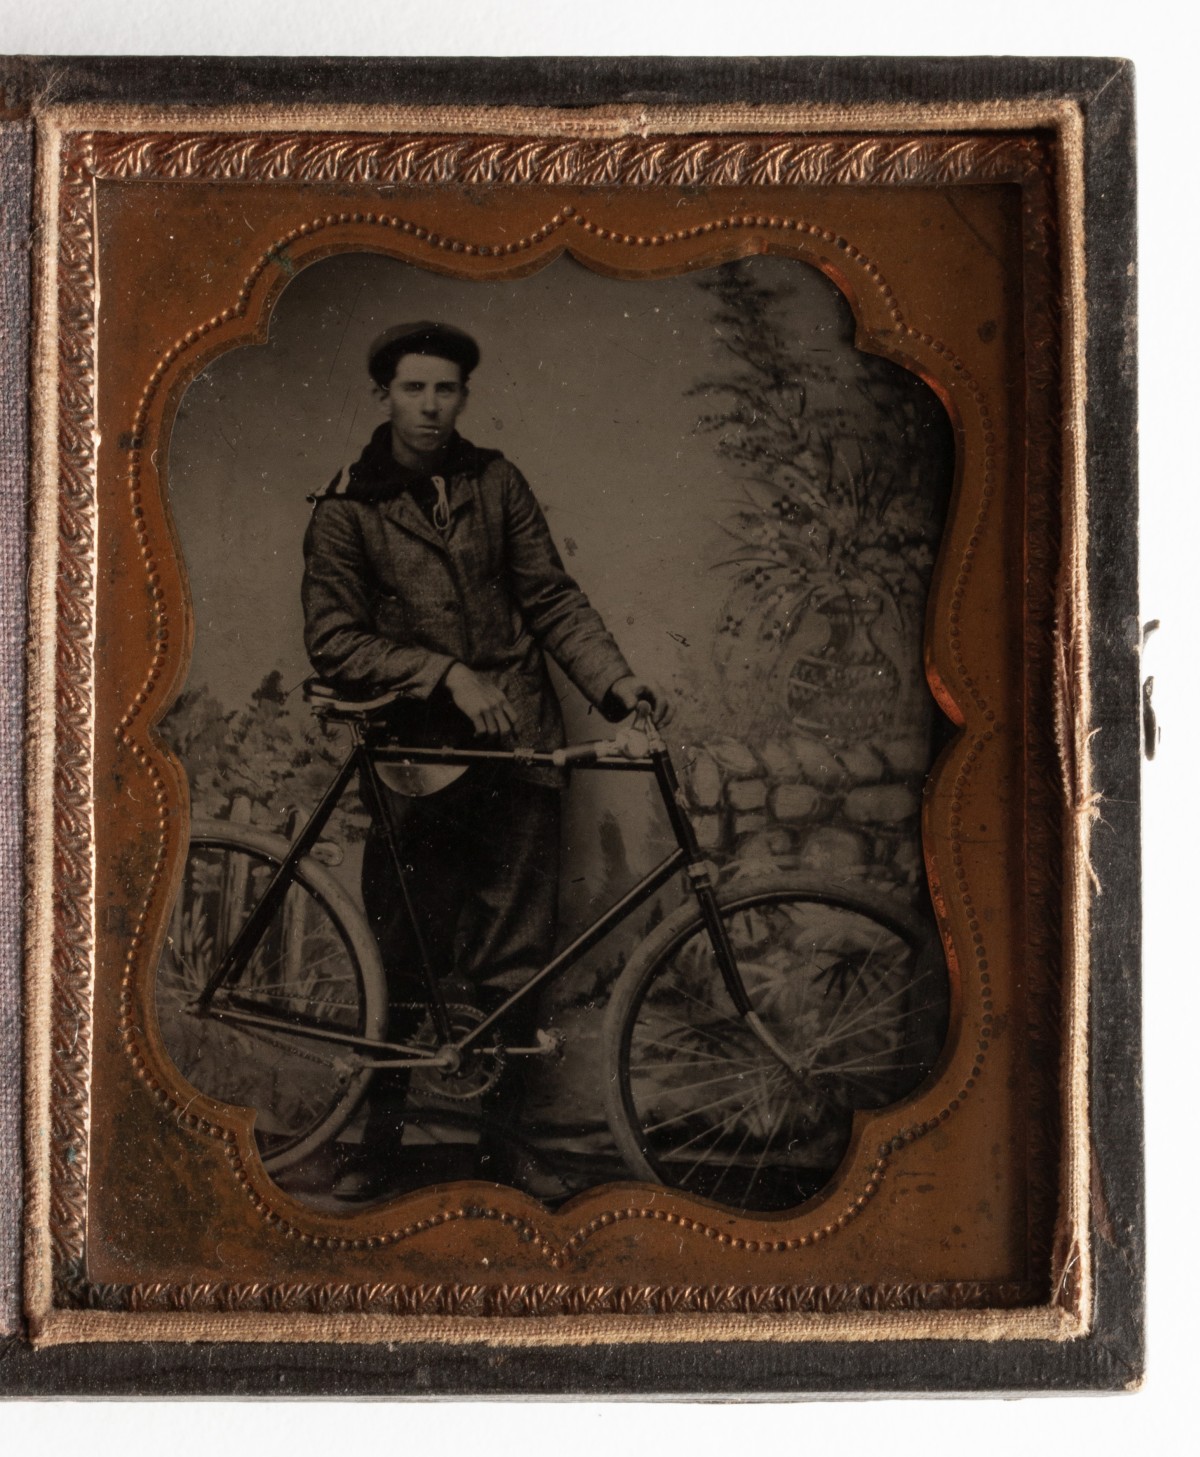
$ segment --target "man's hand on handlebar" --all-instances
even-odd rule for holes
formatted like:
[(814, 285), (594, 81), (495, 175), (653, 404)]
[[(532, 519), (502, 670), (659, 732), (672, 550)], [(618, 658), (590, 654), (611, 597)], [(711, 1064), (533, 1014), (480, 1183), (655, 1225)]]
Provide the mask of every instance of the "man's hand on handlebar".
[(669, 723), (673, 714), (673, 706), (668, 696), (658, 685), (649, 680), (630, 675), (614, 684), (610, 690), (610, 695), (629, 713), (636, 712), (641, 704), (648, 704), (653, 721), (659, 728)]

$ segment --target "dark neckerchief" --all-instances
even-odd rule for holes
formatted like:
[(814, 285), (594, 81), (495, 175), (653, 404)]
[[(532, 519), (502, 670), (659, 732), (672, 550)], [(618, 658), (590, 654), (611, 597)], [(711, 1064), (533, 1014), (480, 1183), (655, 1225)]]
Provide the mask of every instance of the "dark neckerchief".
[(481, 449), (455, 433), (431, 470), (427, 472), (412, 469), (397, 461), (392, 453), (391, 424), (385, 421), (376, 429), (357, 461), (345, 472), (340, 472), (327, 490), (328, 494), (348, 499), (376, 503), (392, 500), (408, 492), (425, 516), (432, 521), (434, 504), (437, 498), (434, 476), (440, 476), (447, 485), (454, 477), (481, 471), (489, 461), (499, 458), (500, 452)]

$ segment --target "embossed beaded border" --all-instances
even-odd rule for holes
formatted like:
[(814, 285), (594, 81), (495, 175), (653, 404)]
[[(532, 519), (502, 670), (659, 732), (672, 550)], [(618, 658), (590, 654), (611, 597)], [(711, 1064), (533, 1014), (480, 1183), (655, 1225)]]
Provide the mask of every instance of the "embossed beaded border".
[[(363, 1249), (397, 1243), (443, 1224), (474, 1216), (498, 1220), (559, 1268), (599, 1230), (629, 1219), (652, 1218), (738, 1250), (783, 1252), (812, 1245), (844, 1228), (877, 1192), (891, 1153), (923, 1136), (951, 1116), (970, 1093), (983, 1069), (992, 1017), (988, 966), (982, 933), (973, 912), (969, 923), (984, 994), (981, 1033), (972, 1070), (954, 1096), (931, 1118), (898, 1132), (879, 1152), (869, 1180), (834, 1219), (790, 1239), (762, 1240), (729, 1235), (704, 1221), (659, 1210), (628, 1208), (602, 1213), (558, 1245), (528, 1221), (496, 1209), (446, 1211), (379, 1235), (348, 1238), (310, 1233), (282, 1215), (252, 1187), (229, 1130), (183, 1110), (179, 1100), (151, 1074), (137, 1039), (133, 985), (141, 954), (149, 908), (166, 865), (167, 788), (160, 772), (129, 732), (162, 672), (171, 630), (141, 500), (142, 443), (157, 390), (179, 360), (201, 340), (245, 313), (257, 284), (269, 265), (282, 265), (290, 246), (337, 226), (377, 226), (410, 236), (432, 250), (467, 256), (510, 256), (525, 252), (572, 225), (600, 239), (642, 249), (740, 230), (773, 231), (811, 237), (840, 249), (881, 293), (896, 329), (945, 358), (967, 386), (981, 419), (986, 452), (983, 498), (952, 595), (951, 641), (955, 664), (979, 711), (992, 722), (996, 718), (963, 665), (959, 627), (959, 607), (995, 489), (994, 434), (985, 396), (963, 364), (945, 344), (907, 324), (881, 269), (843, 237), (800, 219), (742, 213), (662, 234), (627, 234), (598, 225), (568, 204), (528, 235), (496, 247), (439, 234), (393, 214), (368, 211), (330, 213), (297, 226), (265, 249), (243, 282), (235, 304), (190, 330), (161, 356), (142, 393), (128, 438), (132, 441), (128, 481), (135, 531), (146, 568), (155, 617), (154, 654), (147, 678), (118, 723), (117, 736), (151, 778), (160, 826), (156, 858), (126, 959), (121, 988), (121, 1036), (135, 1068), (155, 1096), (181, 1114), (182, 1126), (223, 1139), (236, 1178), (263, 1219), (286, 1235), (318, 1248)], [(961, 787), (994, 731), (990, 728), (977, 738), (960, 769), (952, 802), (952, 829), (961, 828)], [(964, 905), (972, 905), (960, 847), (956, 843), (953, 862)]]
[[(81, 458), (79, 424), (91, 417), (80, 413), (78, 397), (67, 389), (81, 356), (85, 359), (84, 383), (94, 389), (92, 318), (64, 306), (84, 303), (93, 287), (91, 217), (87, 205), (92, 177), (175, 176), (247, 178), (256, 172), (264, 180), (347, 180), (332, 158), (353, 155), (362, 180), (363, 155), (391, 153), (391, 167), (378, 169), (370, 180), (438, 181), (458, 177), (497, 181), (571, 182), (626, 181), (641, 168), (637, 181), (670, 182), (922, 181), (999, 180), (1029, 182), (1045, 176), (1041, 143), (1029, 138), (923, 138), (916, 142), (885, 138), (779, 142), (766, 139), (625, 139), (619, 142), (559, 142), (537, 146), (524, 141), (422, 138), (413, 143), (379, 138), (315, 138), (269, 139), (159, 137), (133, 142), (129, 138), (83, 134), (64, 150), (62, 199), (63, 257), (74, 265), (60, 274), (60, 305), (63, 319), (60, 388), (63, 417), (77, 428), (72, 443), (64, 427), (60, 435), (60, 452), (66, 458), (73, 442), (84, 517), (94, 505), (93, 461)], [(68, 1197), (55, 1200), (52, 1221), (60, 1288), (74, 1287), (77, 1301), (85, 1210), (86, 1161), (77, 1144), (63, 1143), (53, 1155), (52, 1185)], [(168, 641), (162, 593), (136, 487), (136, 463), (131, 471), (131, 504), (157, 616), (154, 658), (145, 683), (117, 729), (154, 779), (161, 824), (165, 821), (166, 788), (148, 756), (127, 734), (161, 669)], [(934, 1118), (899, 1133), (889, 1144), (880, 1145), (878, 1162), (867, 1187), (872, 1194), (892, 1152), (919, 1137), (950, 1116), (969, 1093), (983, 1064), (991, 1015), (990, 997), (984, 997), (983, 1027), (973, 1068), (960, 1091)], [(55, 1026), (65, 1004), (90, 1014), (90, 985), (77, 957), (70, 967), (55, 966)], [(599, 1216), (556, 1252), (521, 1220), (521, 1238), (537, 1239), (554, 1263), (604, 1225), (651, 1211), (627, 1210)], [(963, 365), (945, 346), (903, 323), (898, 309), (893, 308), (893, 320), (910, 335), (943, 355), (975, 396), (978, 408), (987, 411), (980, 392)], [(732, 1241), (740, 1247), (787, 1248), (837, 1232), (867, 1200), (863, 1195), (834, 1223), (790, 1242)], [(586, 229), (587, 220), (565, 209), (543, 228), (498, 252), (513, 252), (534, 246), (571, 218)], [(176, 355), (237, 312), (230, 311), (183, 338), (160, 365), (148, 388), (153, 391)], [(788, 220), (745, 216), (701, 226), (704, 231), (741, 227), (788, 227)], [(995, 733), (994, 726), (975, 741), (955, 781), (956, 803), (973, 764)], [(94, 549), (86, 519), (72, 531), (59, 528), (73, 560), (80, 560), (78, 546)], [(66, 1076), (86, 1092), (87, 1041), (76, 1041), (77, 1056)], [(811, 229), (867, 267), (890, 299), (886, 283), (848, 242), (823, 230)], [(450, 252), (470, 252), (473, 245), (410, 230), (418, 240)], [(69, 800), (77, 810), (84, 801), (77, 779), (68, 784), (56, 781), (56, 804)], [(976, 959), (984, 988), (989, 981), (981, 933), (973, 922)], [(640, 247), (655, 241), (642, 236), (615, 234), (591, 225), (597, 235)], [(953, 596), (957, 607), (970, 571), (970, 555), (961, 565)], [(722, 1232), (693, 1219), (687, 1223), (706, 1237), (730, 1240)], [(317, 225), (376, 218), (348, 213), (317, 220)], [(988, 489), (972, 534), (972, 550), (986, 521)], [(990, 715), (976, 686), (964, 675), (963, 680), (978, 708)], [(286, 238), (261, 259), (257, 274), (289, 244)], [(617, 177), (596, 169), (598, 157), (621, 169)], [(69, 1115), (81, 1105), (66, 1099), (67, 1120), (78, 1133), (78, 1122)], [(76, 878), (74, 905), (88, 905)], [(952, 633), (956, 665), (963, 667), (956, 632)], [(140, 940), (146, 928), (144, 911), (134, 934)], [(416, 1226), (395, 1232), (395, 1239), (419, 1232)], [(131, 442), (135, 453), (142, 443), (136, 428)], [(90, 845), (90, 833), (71, 846)], [(74, 1158), (57, 1152), (75, 1147)], [(60, 816), (55, 827), (61, 837), (63, 821)], [(662, 242), (685, 236), (663, 235)], [(992, 485), (989, 448), (988, 486)]]

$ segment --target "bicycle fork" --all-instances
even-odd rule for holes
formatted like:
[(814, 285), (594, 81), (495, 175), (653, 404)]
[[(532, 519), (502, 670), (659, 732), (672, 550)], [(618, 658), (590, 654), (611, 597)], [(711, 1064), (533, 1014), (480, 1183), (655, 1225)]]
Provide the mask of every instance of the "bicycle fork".
[(753, 1008), (737, 965), (736, 955), (720, 912), (711, 865), (703, 856), (668, 749), (652, 724), (648, 728), (650, 755), (666, 812), (679, 844), (686, 856), (686, 871), (700, 910), (724, 984), (737, 1012), (753, 1034), (794, 1080), (803, 1081), (805, 1072), (765, 1026)]

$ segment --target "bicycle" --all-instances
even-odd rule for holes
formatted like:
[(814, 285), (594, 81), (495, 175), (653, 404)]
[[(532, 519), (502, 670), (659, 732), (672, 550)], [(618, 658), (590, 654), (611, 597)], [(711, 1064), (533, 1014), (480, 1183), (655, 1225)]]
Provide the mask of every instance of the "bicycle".
[[(186, 1082), (214, 1098), (255, 1109), (259, 1154), (273, 1175), (310, 1156), (352, 1120), (378, 1068), (411, 1068), (414, 1086), (454, 1099), (475, 1099), (494, 1084), (505, 1058), (555, 1056), (561, 1039), (539, 1028), (534, 1046), (508, 1046), (502, 1033), (508, 1012), (569, 968), (679, 875), (691, 894), (635, 947), (612, 990), (604, 1026), (607, 1120), (630, 1175), (743, 1209), (776, 1209), (798, 1204), (796, 1165), (815, 1140), (848, 1139), (854, 1110), (896, 1103), (929, 1075), (945, 1034), (944, 962), (928, 926), (908, 908), (861, 885), (795, 874), (721, 878), (701, 851), (669, 749), (643, 707), (620, 735), (552, 751), (413, 747), (395, 743), (385, 724), (393, 693), (367, 703), (347, 702), (318, 687), (310, 696), (322, 721), (349, 731), (351, 748), (313, 812), (291, 839), (222, 821), (195, 821), (183, 881), (158, 969), (156, 1003), (163, 1042)], [(492, 1012), (452, 1000), (423, 956), (423, 1023), (408, 1041), (387, 1041), (387, 977), (365, 915), (321, 861), (321, 834), (355, 775), (368, 810), (384, 815), (380, 770), (465, 769), (495, 762), (652, 775), (677, 846)], [(391, 841), (399, 891), (413, 915), (396, 843)]]

